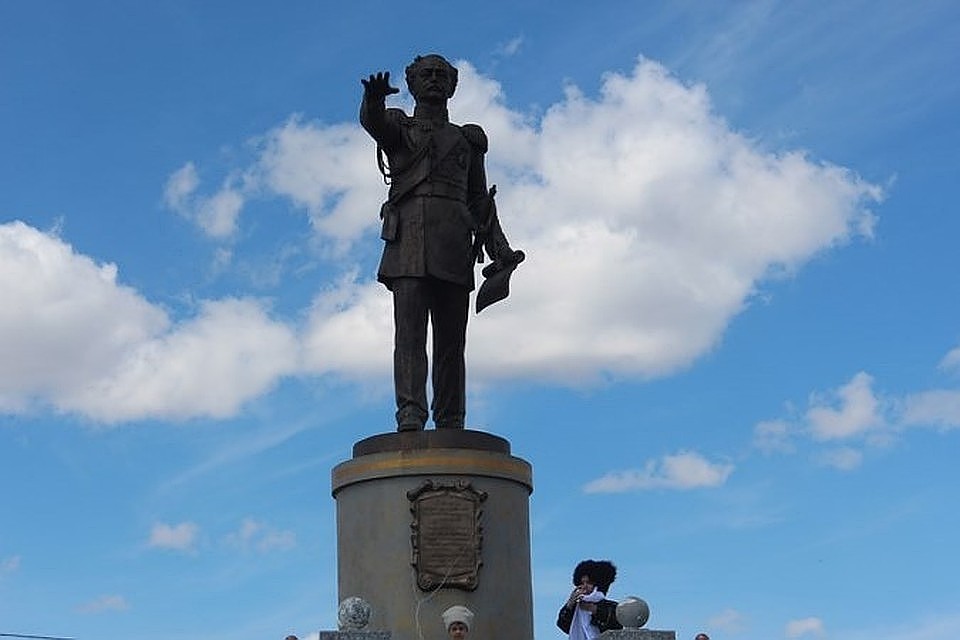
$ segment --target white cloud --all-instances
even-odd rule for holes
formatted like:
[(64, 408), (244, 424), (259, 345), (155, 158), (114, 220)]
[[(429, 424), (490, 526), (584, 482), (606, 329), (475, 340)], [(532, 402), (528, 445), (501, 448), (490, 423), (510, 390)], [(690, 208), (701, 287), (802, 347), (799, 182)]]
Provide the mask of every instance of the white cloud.
[[(866, 207), (881, 197), (880, 189), (842, 168), (815, 161), (798, 152), (772, 153), (732, 130), (713, 112), (704, 86), (685, 86), (654, 62), (642, 59), (629, 75), (608, 74), (596, 99), (572, 88), (538, 120), (506, 106), (502, 86), (461, 62), (461, 84), (450, 110), (456, 122), (480, 121), (490, 135), (489, 176), (500, 185), (500, 210), (511, 239), (530, 256), (514, 277), (513, 296), (471, 323), (468, 357), (472, 384), (514, 376), (581, 386), (611, 377), (661, 377), (688, 366), (718, 343), (726, 327), (770, 276), (795, 271), (819, 251), (871, 234), (873, 218)], [(389, 375), (392, 332), (389, 293), (365, 273), (362, 280), (350, 272), (317, 295), (303, 336), (270, 315), (264, 302), (241, 298), (200, 302), (196, 317), (175, 321), (135, 291), (117, 282), (117, 268), (75, 253), (67, 243), (17, 222), (0, 228), (0, 411), (25, 411), (37, 402), (107, 423), (152, 418), (228, 417), (289, 374), (320, 373), (364, 381)], [(201, 193), (198, 168), (189, 162), (171, 175), (164, 188), (165, 204), (200, 225), (212, 238), (228, 239), (237, 232), (240, 213), (250, 197), (282, 197), (307, 214), (321, 244), (345, 253), (362, 241), (364, 253), (376, 248), (376, 213), (387, 188), (378, 185), (373, 143), (355, 123), (327, 125), (294, 117), (254, 141), (255, 162), (231, 169), (213, 194)], [(816, 414), (820, 432), (831, 437), (851, 423), (842, 412)]]
[(291, 328), (270, 318), (264, 303), (246, 298), (201, 302), (197, 316), (174, 324), (165, 311), (118, 282), (116, 265), (100, 264), (76, 252), (64, 241), (19, 222), (0, 225), (0, 335), (0, 411), (23, 412), (37, 402), (50, 404), (60, 411), (73, 412), (107, 423), (158, 417), (180, 419), (198, 416), (225, 417), (236, 413), (244, 402), (269, 390), (281, 376), (298, 370), (297, 337)]
[(806, 415), (812, 435), (819, 440), (832, 440), (849, 438), (862, 435), (871, 430), (883, 426), (884, 421), (880, 411), (880, 403), (872, 389), (873, 378), (864, 372), (859, 372), (849, 382), (825, 397), (815, 395), (811, 401), (811, 406)]
[(250, 173), (267, 189), (290, 200), (307, 211), (317, 233), (341, 244), (356, 241), (364, 231), (372, 228), (378, 223), (377, 216), (385, 187), (378, 189), (374, 144), (358, 126), (345, 124), (330, 126), (304, 122), (298, 117), (292, 117), (285, 123), (267, 133), (263, 140), (259, 161)]
[(295, 532), (287, 530), (268, 530), (260, 539), (257, 543), (257, 550), (264, 552), (274, 550), (289, 550), (295, 548), (297, 543)]
[(514, 56), (521, 50), (524, 40), (521, 36), (517, 36), (506, 42), (499, 44), (496, 48), (495, 54), (499, 57), (505, 58)]
[(791, 436), (791, 430), (789, 424), (782, 420), (772, 420), (768, 421), (762, 421), (754, 426), (753, 445), (765, 454), (780, 453), (792, 453), (795, 449)]
[(675, 455), (666, 455), (660, 460), (648, 460), (643, 469), (612, 472), (587, 483), (584, 488), (585, 493), (618, 493), (637, 490), (658, 489), (671, 489), (684, 490), (722, 485), (734, 469), (734, 465), (727, 463), (712, 463), (696, 452), (681, 452)]
[(956, 371), (960, 369), (960, 346), (951, 350), (941, 361), (939, 366), (943, 369)]
[(319, 293), (313, 301), (303, 342), (304, 366), (310, 371), (320, 374), (335, 373), (357, 380), (388, 375), (392, 363), (393, 314), (391, 296), (379, 283), (357, 282), (355, 273), (350, 273)]
[(294, 532), (287, 530), (278, 530), (252, 518), (245, 518), (241, 523), (238, 530), (227, 535), (225, 539), (228, 544), (237, 548), (245, 550), (251, 549), (262, 552), (277, 550), (288, 550), (296, 547), (296, 536)]
[[(810, 159), (801, 152), (772, 153), (732, 130), (712, 110), (705, 87), (684, 85), (651, 60), (641, 60), (630, 75), (607, 74), (598, 98), (590, 98), (573, 88), (538, 121), (506, 106), (502, 86), (461, 61), (459, 90), (450, 107), (454, 121), (482, 123), (492, 142), (487, 164), (491, 181), (500, 184), (500, 212), (515, 245), (526, 250), (529, 258), (516, 275), (512, 299), (488, 311), (470, 328), (471, 381), (516, 376), (583, 385), (608, 375), (661, 376), (685, 367), (716, 344), (728, 324), (769, 276), (794, 271), (820, 251), (872, 233), (873, 217), (865, 207), (881, 198), (881, 191), (845, 169)], [(376, 243), (376, 210), (387, 189), (379, 187), (372, 143), (356, 124), (326, 125), (294, 117), (261, 138), (257, 162), (238, 171), (258, 186), (264, 196), (280, 195), (307, 212), (319, 237), (346, 251), (354, 242)], [(371, 368), (370, 345), (390, 342), (389, 323), (366, 325), (359, 345), (341, 344), (330, 362), (310, 358), (311, 367), (354, 376)], [(346, 307), (326, 317), (314, 314), (311, 337), (336, 332), (353, 311)], [(361, 317), (384, 305), (372, 299), (374, 289), (389, 304), (388, 292), (372, 284), (371, 292), (353, 297)]]
[(199, 179), (195, 165), (189, 162), (169, 176), (164, 192), (164, 200), (168, 207), (178, 212), (185, 212), (189, 210), (189, 203), (199, 185)]
[(101, 613), (111, 611), (124, 611), (130, 608), (129, 604), (123, 596), (119, 595), (103, 595), (90, 602), (80, 605), (77, 609), (79, 613), (90, 614)]
[(500, 211), (514, 244), (527, 250), (529, 258), (515, 276), (514, 299), (475, 322), (470, 340), (472, 372), (488, 378), (507, 372), (579, 384), (604, 374), (652, 376), (666, 374), (685, 366), (716, 344), (726, 326), (771, 272), (795, 269), (819, 250), (869, 232), (873, 217), (862, 208), (880, 192), (840, 168), (814, 163), (799, 153), (767, 154), (730, 129), (712, 113), (705, 88), (684, 86), (653, 62), (641, 61), (631, 76), (607, 75), (599, 99), (591, 100), (571, 88), (565, 100), (549, 108), (537, 129), (523, 116), (504, 107), (500, 86), (461, 63), (461, 89), (450, 109), (463, 120), (482, 122), (491, 138), (490, 180), (500, 183)]
[(946, 430), (960, 427), (960, 390), (947, 390), (939, 389), (926, 391), (909, 395), (904, 399), (901, 417), (901, 421), (904, 426), (931, 426)]
[(733, 634), (741, 632), (746, 626), (746, 621), (744, 615), (740, 612), (732, 608), (728, 608), (715, 615), (708, 619), (708, 623), (709, 627), (718, 629)]
[(821, 452), (818, 457), (819, 462), (823, 465), (843, 471), (849, 471), (857, 468), (862, 464), (863, 454), (858, 450), (848, 447), (842, 447)]
[(21, 561), (20, 556), (11, 556), (1, 559), (0, 560), (0, 577), (14, 573), (19, 569)]
[[(943, 431), (960, 428), (960, 389), (933, 389), (901, 395), (880, 396), (873, 391), (873, 378), (865, 372), (859, 372), (845, 384), (834, 390), (811, 394), (804, 422), (796, 425), (781, 419), (760, 422), (754, 427), (753, 446), (764, 453), (780, 452), (791, 453), (796, 449), (795, 435), (824, 444), (827, 448), (814, 452), (812, 459), (824, 466), (844, 471), (854, 470), (862, 465), (864, 458), (863, 447), (846, 446), (832, 446), (844, 441), (872, 447), (884, 447), (894, 443), (899, 432), (907, 428), (916, 427), (934, 428)], [(953, 358), (954, 349), (941, 361), (941, 367)]]
[(216, 238), (227, 238), (233, 235), (237, 228), (237, 219), (244, 202), (244, 199), (240, 192), (230, 187), (226, 186), (211, 197), (200, 202), (196, 211), (196, 218), (198, 223), (209, 236)]
[(117, 267), (112, 264), (98, 264), (88, 257), (77, 254), (64, 241), (19, 222), (0, 225), (0, 297), (4, 302), (0, 307), (0, 410), (23, 410), (35, 397), (59, 399), (63, 394), (80, 388), (89, 380), (106, 376), (131, 348), (168, 329), (170, 323), (165, 312), (147, 302), (133, 290), (117, 282)]
[(145, 341), (129, 351), (110, 374), (95, 380), (59, 400), (61, 406), (107, 422), (112, 422), (152, 417), (183, 419), (199, 416), (223, 418), (236, 414), (244, 402), (269, 390), (281, 376), (297, 371), (297, 340), (292, 330), (284, 324), (270, 319), (262, 305), (254, 300), (225, 299), (203, 303), (197, 316), (166, 333)]
[(205, 197), (195, 195), (200, 183), (195, 165), (189, 162), (169, 176), (164, 192), (164, 200), (168, 207), (195, 223), (210, 237), (223, 240), (232, 237), (237, 230), (238, 218), (245, 201), (243, 193), (233, 185), (233, 180), (229, 179), (223, 184), (220, 190), (211, 196)]
[(788, 621), (785, 627), (785, 635), (789, 638), (797, 638), (806, 635), (822, 636), (825, 632), (823, 623), (819, 618), (813, 617), (806, 618)]
[(163, 523), (157, 523), (153, 525), (149, 537), (148, 546), (154, 548), (176, 550), (189, 552), (195, 549), (200, 528), (194, 522), (183, 522), (175, 525)]
[(872, 640), (880, 637), (886, 640), (952, 640), (960, 634), (960, 612), (943, 612), (934, 614), (927, 614), (915, 619), (903, 620), (893, 624), (878, 623), (875, 628), (861, 628), (854, 630), (844, 630), (836, 635), (849, 640)]

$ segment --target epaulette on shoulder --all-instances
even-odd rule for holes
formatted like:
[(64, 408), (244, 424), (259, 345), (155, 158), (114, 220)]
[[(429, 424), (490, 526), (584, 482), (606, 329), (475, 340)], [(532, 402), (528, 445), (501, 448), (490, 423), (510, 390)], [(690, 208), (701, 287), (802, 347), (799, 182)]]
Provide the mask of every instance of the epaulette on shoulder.
[(477, 148), (481, 153), (486, 153), (488, 149), (488, 140), (484, 131), (479, 125), (473, 124), (462, 125), (461, 129), (465, 137), (471, 145)]

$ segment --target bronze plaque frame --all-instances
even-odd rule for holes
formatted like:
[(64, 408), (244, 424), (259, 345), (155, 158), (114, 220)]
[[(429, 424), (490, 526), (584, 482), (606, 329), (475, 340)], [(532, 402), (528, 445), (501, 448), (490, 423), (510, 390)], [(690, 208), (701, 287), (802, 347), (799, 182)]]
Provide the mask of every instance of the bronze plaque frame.
[(438, 482), (427, 479), (417, 488), (407, 492), (413, 519), (411, 524), (412, 564), (416, 572), (418, 588), (425, 591), (448, 587), (471, 591), (476, 589), (479, 583), (479, 569), (482, 564), (481, 550), (482, 544), (481, 503), (487, 499), (487, 493), (476, 489), (467, 481)]

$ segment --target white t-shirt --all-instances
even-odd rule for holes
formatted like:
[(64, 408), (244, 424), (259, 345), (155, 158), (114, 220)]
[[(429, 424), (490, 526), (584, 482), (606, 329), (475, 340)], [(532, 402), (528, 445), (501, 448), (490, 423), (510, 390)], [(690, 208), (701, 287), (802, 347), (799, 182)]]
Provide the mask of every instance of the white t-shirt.
[(589, 603), (594, 603), (599, 602), (605, 598), (605, 594), (594, 588), (593, 592), (578, 597), (571, 624), (569, 636), (570, 640), (596, 640), (600, 635), (600, 631), (595, 625), (591, 624), (591, 612), (581, 608), (579, 604), (584, 602)]

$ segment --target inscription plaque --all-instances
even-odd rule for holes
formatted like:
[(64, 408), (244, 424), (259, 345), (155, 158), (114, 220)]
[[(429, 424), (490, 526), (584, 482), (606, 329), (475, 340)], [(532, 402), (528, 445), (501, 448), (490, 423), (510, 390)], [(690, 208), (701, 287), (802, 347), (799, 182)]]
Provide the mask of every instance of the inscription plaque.
[(486, 492), (476, 490), (467, 480), (444, 483), (427, 480), (415, 489), (407, 492), (413, 519), (411, 525), (412, 563), (417, 575), (417, 584), (421, 590), (430, 590), (445, 587), (473, 590), (479, 585), (478, 575), (481, 564), (482, 529), (480, 504), (487, 498)]

